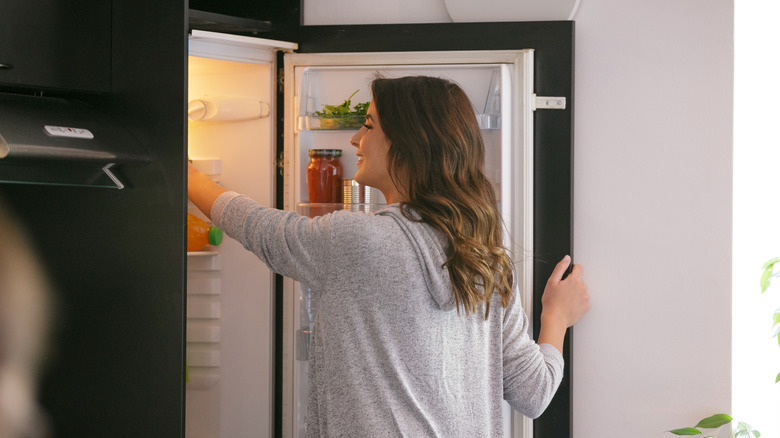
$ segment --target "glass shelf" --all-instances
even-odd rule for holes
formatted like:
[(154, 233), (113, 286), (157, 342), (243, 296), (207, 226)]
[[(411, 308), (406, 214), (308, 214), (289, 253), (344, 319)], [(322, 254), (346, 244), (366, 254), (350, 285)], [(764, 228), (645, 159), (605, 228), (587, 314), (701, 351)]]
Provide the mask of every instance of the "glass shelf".
[(323, 117), (311, 115), (298, 116), (298, 129), (302, 131), (313, 130), (357, 130), (361, 128), (365, 122), (365, 116), (352, 116), (330, 117)]
[[(313, 115), (302, 115), (298, 116), (297, 125), (299, 131), (334, 131), (357, 130), (361, 128), (365, 122), (365, 116), (322, 117)], [(477, 113), (476, 116), (480, 128), (484, 130), (496, 130), (501, 128), (501, 118), (500, 114), (483, 114)]]
[(299, 203), (296, 208), (296, 212), (301, 215), (313, 218), (337, 211), (342, 210), (349, 210), (355, 212), (372, 213), (388, 206), (386, 204), (370, 203)]

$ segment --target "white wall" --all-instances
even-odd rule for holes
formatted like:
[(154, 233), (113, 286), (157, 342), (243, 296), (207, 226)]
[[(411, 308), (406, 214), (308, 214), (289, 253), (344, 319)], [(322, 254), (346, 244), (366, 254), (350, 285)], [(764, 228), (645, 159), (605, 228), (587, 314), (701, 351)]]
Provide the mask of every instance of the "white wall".
[(583, 263), (592, 295), (592, 310), (574, 331), (574, 425), (576, 438), (633, 436), (649, 437), (672, 428), (695, 424), (701, 417), (730, 410), (731, 233), (733, 66), (733, 1), (689, 0), (625, 1), (583, 0), (576, 17), (574, 257)]
[[(583, 265), (592, 296), (592, 310), (574, 330), (574, 438), (666, 436), (664, 430), (693, 425), (703, 417), (731, 409), (731, 278), (733, 51), (733, 0), (673, 0), (637, 1), (582, 0), (576, 14), (574, 216), (574, 258)], [(446, 0), (420, 1), (420, 14), (442, 21), (440, 4)], [(397, 22), (421, 21), (413, 15), (398, 16)], [(317, 0), (320, 8), (337, 0)], [(343, 23), (355, 23), (351, 15)]]

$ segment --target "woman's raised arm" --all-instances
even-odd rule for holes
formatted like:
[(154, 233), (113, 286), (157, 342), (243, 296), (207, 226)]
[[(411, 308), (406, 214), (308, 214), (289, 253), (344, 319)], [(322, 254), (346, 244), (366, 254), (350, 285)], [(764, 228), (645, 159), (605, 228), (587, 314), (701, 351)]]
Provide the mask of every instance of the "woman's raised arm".
[(207, 217), (211, 218), (211, 208), (217, 198), (223, 193), (228, 190), (216, 183), (210, 177), (197, 170), (190, 161), (188, 164), (188, 197)]

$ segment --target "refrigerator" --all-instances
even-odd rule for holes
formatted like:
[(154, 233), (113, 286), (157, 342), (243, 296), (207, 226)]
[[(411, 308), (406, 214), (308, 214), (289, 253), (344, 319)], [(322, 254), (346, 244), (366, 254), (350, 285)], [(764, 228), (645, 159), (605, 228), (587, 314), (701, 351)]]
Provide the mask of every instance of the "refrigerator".
[[(380, 43), (376, 51), (350, 51), (348, 42), (340, 52), (301, 53), (297, 43), (192, 29), (189, 41), (188, 76), (188, 155), (194, 165), (225, 187), (247, 195), (264, 205), (310, 215), (355, 205), (322, 205), (309, 203), (306, 176), (309, 149), (340, 149), (344, 178), (351, 178), (356, 170), (357, 155), (349, 140), (358, 127), (335, 127), (317, 113), (326, 105), (339, 105), (349, 98), (352, 105), (370, 101), (370, 81), (377, 76), (429, 75), (451, 79), (465, 90), (472, 103), (486, 143), (485, 173), (494, 186), (505, 223), (505, 242), (518, 257), (517, 276), (523, 306), (533, 319), (535, 284), (535, 222), (539, 216), (535, 210), (535, 114), (541, 110), (567, 112), (566, 96), (538, 96), (535, 92), (535, 48), (487, 50), (384, 50)], [(237, 242), (227, 238), (219, 245), (187, 253), (186, 438), (267, 436), (304, 437), (308, 362), (308, 340), (317, 306), (305, 284), (277, 276)], [(534, 422), (513, 411), (505, 402), (504, 436), (529, 438), (534, 436)], [(357, 209), (371, 212), (385, 201), (380, 197), (375, 203)], [(190, 202), (187, 212), (205, 218)]]

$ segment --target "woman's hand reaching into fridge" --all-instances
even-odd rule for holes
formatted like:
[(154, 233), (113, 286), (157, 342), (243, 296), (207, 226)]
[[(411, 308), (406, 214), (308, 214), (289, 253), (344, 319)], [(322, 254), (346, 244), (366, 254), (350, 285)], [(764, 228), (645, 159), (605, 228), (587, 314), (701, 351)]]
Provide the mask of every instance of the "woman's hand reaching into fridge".
[(563, 280), (563, 276), (572, 259), (567, 255), (557, 264), (546, 285), (542, 298), (541, 327), (538, 343), (546, 343), (552, 345), (562, 352), (565, 334), (567, 329), (577, 323), (580, 319), (590, 308), (589, 297), (586, 286), (582, 279), (582, 266), (573, 264), (571, 273)]
[(207, 217), (211, 218), (211, 209), (213, 204), (218, 197), (227, 190), (215, 182), (209, 177), (195, 168), (191, 162), (188, 162), (188, 197)]

